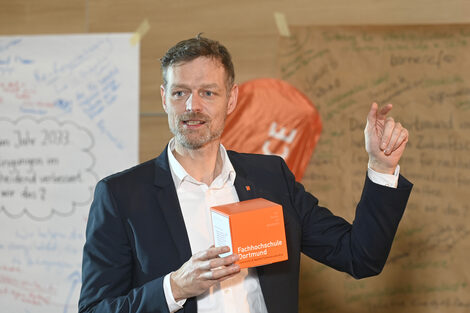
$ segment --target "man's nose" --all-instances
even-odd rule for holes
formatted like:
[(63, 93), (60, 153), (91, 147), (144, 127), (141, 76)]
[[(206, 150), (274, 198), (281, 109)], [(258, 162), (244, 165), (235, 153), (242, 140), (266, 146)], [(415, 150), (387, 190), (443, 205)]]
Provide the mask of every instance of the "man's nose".
[(201, 111), (202, 105), (202, 101), (197, 93), (191, 93), (189, 97), (187, 99), (185, 104), (186, 106), (186, 111), (198, 112)]

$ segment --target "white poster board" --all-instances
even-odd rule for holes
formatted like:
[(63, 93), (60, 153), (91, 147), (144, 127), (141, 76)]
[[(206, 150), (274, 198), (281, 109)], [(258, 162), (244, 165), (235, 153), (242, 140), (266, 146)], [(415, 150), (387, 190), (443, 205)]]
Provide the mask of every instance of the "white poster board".
[(10, 312), (76, 312), (81, 282), (81, 265), (86, 223), (95, 185), (100, 178), (138, 163), (139, 77), (139, 45), (130, 45), (131, 34), (86, 34), (88, 35), (0, 36), (0, 268), (0, 306)]

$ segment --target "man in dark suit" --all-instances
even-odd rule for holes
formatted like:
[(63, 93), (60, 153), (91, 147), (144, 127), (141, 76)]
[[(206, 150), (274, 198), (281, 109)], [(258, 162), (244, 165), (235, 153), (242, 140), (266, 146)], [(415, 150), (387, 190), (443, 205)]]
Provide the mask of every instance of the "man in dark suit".
[[(220, 141), (225, 119), (236, 107), (238, 88), (234, 81), (234, 70), (228, 50), (217, 42), (199, 36), (182, 42), (171, 48), (161, 60), (164, 81), (161, 90), (163, 106), (168, 116), (169, 127), (175, 136), (160, 156), (123, 172), (107, 177), (97, 184), (88, 222), (83, 259), (83, 281), (79, 304), (79, 312), (280, 312), (297, 312), (300, 251), (318, 261), (359, 278), (378, 274), (383, 268), (412, 187), (411, 183), (398, 174), (398, 163), (408, 139), (408, 131), (386, 115), (392, 108), (388, 105), (379, 110), (377, 104), (373, 104), (367, 118), (365, 133), (366, 149), (369, 154), (369, 166), (361, 199), (356, 209), (356, 217), (352, 225), (318, 205), (318, 200), (297, 183), (281, 157), (243, 154), (225, 150)], [(229, 251), (229, 247), (213, 247), (208, 211), (210, 206), (251, 199), (262, 197), (282, 205), (285, 225), (289, 260), (248, 270), (239, 268), (235, 254), (224, 257), (218, 255)]]

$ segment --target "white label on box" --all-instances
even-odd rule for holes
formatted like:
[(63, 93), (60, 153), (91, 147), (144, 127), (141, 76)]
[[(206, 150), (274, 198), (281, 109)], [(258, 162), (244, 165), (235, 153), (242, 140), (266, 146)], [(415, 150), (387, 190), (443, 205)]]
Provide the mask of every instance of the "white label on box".
[(224, 257), (232, 254), (233, 252), (229, 218), (213, 211), (211, 211), (213, 231), (214, 237), (214, 244), (216, 247), (223, 246), (230, 246), (230, 252), (225, 253), (220, 255), (220, 257)]

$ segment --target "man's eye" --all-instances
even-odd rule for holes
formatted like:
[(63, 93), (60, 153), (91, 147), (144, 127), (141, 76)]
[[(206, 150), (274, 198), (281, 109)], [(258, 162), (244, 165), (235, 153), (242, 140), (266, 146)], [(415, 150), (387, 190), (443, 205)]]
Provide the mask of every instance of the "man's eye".
[(178, 97), (182, 97), (184, 94), (184, 92), (182, 91), (175, 91), (174, 93), (173, 91), (173, 96)]
[(204, 95), (209, 97), (214, 95), (215, 94), (211, 91), (204, 91)]

